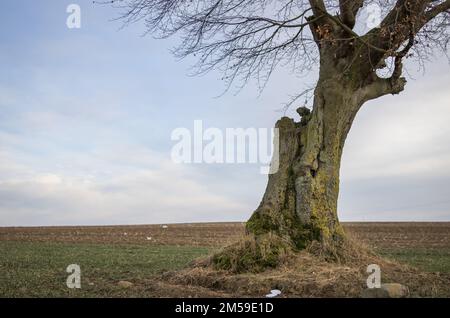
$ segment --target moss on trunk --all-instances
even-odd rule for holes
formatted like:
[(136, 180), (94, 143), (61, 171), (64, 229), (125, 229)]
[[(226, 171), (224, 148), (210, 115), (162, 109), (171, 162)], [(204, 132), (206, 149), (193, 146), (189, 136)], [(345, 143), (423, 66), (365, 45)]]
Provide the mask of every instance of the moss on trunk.
[(337, 214), (337, 204), (339, 189), (339, 173), (342, 151), (346, 137), (354, 117), (360, 105), (350, 84), (324, 80), (316, 87), (313, 111), (309, 115), (302, 111), (308, 118), (297, 122), (290, 118), (282, 117), (275, 126), (279, 129), (279, 168), (277, 173), (270, 175), (265, 193), (259, 206), (247, 222), (246, 226), (247, 236), (240, 242), (224, 249), (212, 259), (217, 268), (239, 270), (259, 270), (263, 268), (276, 266), (287, 253), (303, 249), (314, 243), (316, 247), (321, 246), (324, 255), (330, 259), (339, 259), (339, 252), (345, 241), (345, 234), (339, 222)]

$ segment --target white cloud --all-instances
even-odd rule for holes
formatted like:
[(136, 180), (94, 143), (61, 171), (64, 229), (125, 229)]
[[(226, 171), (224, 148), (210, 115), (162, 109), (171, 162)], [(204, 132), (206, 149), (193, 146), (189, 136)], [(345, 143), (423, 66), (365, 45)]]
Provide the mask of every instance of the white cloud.
[(410, 82), (405, 91), (398, 96), (384, 97), (364, 105), (357, 117), (348, 138), (344, 152), (342, 167), (342, 176), (344, 180), (398, 176), (423, 176), (450, 177), (450, 112), (448, 84), (450, 80), (450, 74), (436, 75), (432, 82), (422, 79)]
[[(9, 177), (1, 170), (0, 193), (0, 225), (5, 226), (11, 225), (116, 224), (186, 222), (215, 220), (219, 218), (226, 220), (236, 220), (251, 207), (225, 195), (216, 192), (206, 183), (199, 182), (194, 176), (200, 172), (191, 167), (176, 165), (160, 155), (144, 149), (132, 148), (128, 146), (126, 152), (118, 150), (111, 157), (112, 150), (104, 152), (98, 151), (93, 157), (88, 154), (84, 161), (72, 162), (77, 171), (90, 171), (90, 173), (70, 173), (70, 169), (56, 169), (51, 174), (36, 170), (31, 173), (32, 168), (9, 163), (5, 157), (0, 157), (3, 167), (8, 167)], [(89, 163), (89, 168), (83, 165)], [(36, 167), (40, 164), (35, 162)]]
[[(176, 166), (169, 161), (170, 131), (177, 126), (189, 127), (199, 117), (215, 127), (270, 127), (282, 114), (276, 111), (289, 96), (313, 81), (309, 76), (296, 82), (288, 69), (279, 70), (259, 100), (253, 86), (248, 87), (238, 96), (226, 95), (219, 99), (211, 99), (222, 92), (223, 87), (218, 72), (194, 79), (184, 76), (192, 58), (177, 64), (167, 51), (172, 43), (140, 38), (136, 29), (116, 32), (116, 26), (107, 23), (106, 11), (89, 10), (84, 12), (92, 17), (79, 33), (56, 27), (61, 23), (59, 14), (53, 10), (44, 10), (46, 15), (34, 15), (40, 27), (54, 30), (50, 36), (38, 28), (29, 28), (22, 35), (20, 22), (13, 14), (23, 14), (23, 10), (18, 8), (11, 16), (10, 41), (1, 42), (0, 112), (0, 225), (103, 224), (242, 220), (248, 217), (262, 196), (267, 178), (260, 175), (257, 168), (232, 166)], [(344, 219), (449, 219), (450, 205), (424, 207), (421, 203), (438, 202), (450, 196), (448, 182), (450, 175), (449, 74), (447, 60), (443, 59), (431, 65), (427, 75), (411, 82), (400, 96), (382, 98), (365, 106), (357, 118), (348, 139), (342, 165), (342, 188), (340, 202)], [(410, 214), (392, 212), (398, 206), (413, 206)], [(288, 113), (298, 118), (293, 107)]]

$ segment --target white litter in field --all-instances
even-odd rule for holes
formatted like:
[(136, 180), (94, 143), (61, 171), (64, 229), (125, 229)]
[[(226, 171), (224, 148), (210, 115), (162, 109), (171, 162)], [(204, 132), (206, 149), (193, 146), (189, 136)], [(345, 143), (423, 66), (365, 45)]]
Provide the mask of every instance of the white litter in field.
[(152, 237), (147, 237), (145, 238), (149, 241), (152, 240)]
[(126, 236), (129, 234), (125, 232), (124, 231), (123, 235)]
[(163, 229), (167, 229), (169, 227), (166, 225), (162, 225), (162, 227)]
[(271, 298), (276, 297), (281, 294), (281, 291), (280, 290), (274, 289), (275, 290), (271, 290), (269, 295), (268, 293), (266, 296), (267, 298)]

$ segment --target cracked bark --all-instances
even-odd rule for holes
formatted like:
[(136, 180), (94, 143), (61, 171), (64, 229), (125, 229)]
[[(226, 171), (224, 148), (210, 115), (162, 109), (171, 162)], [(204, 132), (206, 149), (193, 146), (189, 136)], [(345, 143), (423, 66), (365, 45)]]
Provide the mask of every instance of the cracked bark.
[(297, 249), (304, 248), (314, 241), (319, 242), (326, 252), (337, 253), (345, 240), (345, 234), (339, 222), (337, 211), (337, 204), (339, 192), (339, 175), (342, 153), (346, 138), (355, 117), (362, 104), (368, 100), (387, 94), (396, 94), (403, 90), (406, 81), (402, 78), (385, 79), (374, 77), (368, 84), (357, 88), (352, 77), (343, 76), (338, 80), (328, 77), (329, 72), (325, 66), (314, 93), (314, 103), (312, 113), (307, 115), (303, 109), (298, 110), (308, 119), (297, 122), (290, 118), (283, 117), (275, 124), (279, 131), (279, 168), (277, 173), (269, 176), (267, 188), (260, 204), (247, 223), (246, 230), (257, 237), (270, 233), (274, 234), (288, 242)]

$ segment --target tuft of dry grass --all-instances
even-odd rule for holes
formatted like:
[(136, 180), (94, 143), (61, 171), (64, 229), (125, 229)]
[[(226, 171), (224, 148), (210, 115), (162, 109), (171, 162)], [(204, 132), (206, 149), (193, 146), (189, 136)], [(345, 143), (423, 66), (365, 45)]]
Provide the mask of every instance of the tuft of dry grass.
[[(329, 262), (328, 251), (324, 251), (319, 245), (311, 244), (307, 249), (298, 252), (288, 251), (278, 258), (276, 266), (268, 267), (264, 270), (260, 267), (252, 267), (259, 270), (243, 272), (234, 267), (230, 267), (226, 270), (216, 267), (212, 261), (214, 256), (202, 261), (193, 263), (191, 267), (183, 270), (164, 274), (163, 279), (167, 284), (173, 284), (179, 286), (187, 286), (192, 290), (199, 289), (215, 295), (239, 297), (263, 297), (272, 289), (278, 289), (282, 291), (282, 297), (360, 297), (362, 291), (366, 288), (367, 272), (367, 265), (376, 264), (381, 267), (382, 283), (400, 283), (409, 287), (412, 297), (450, 297), (450, 276), (437, 273), (425, 273), (411, 267), (388, 260), (378, 255), (365, 245), (350, 238), (339, 253), (339, 258)], [(246, 237), (246, 241), (240, 241), (231, 247), (231, 253), (226, 254), (236, 257), (242, 257), (242, 247), (250, 248), (250, 257), (259, 251), (252, 238)]]
[[(238, 273), (232, 269), (227, 271), (211, 267), (212, 257), (197, 259), (188, 268), (184, 267), (196, 257), (213, 253), (216, 246), (227, 246), (243, 236), (244, 229), (242, 223), (226, 223), (222, 224), (196, 224), (170, 225), (165, 229), (158, 225), (144, 226), (45, 228), (0, 228), (0, 251), (3, 247), (0, 271), (5, 273), (8, 280), (0, 281), (0, 294), (19, 297), (25, 296), (54, 297), (238, 297), (263, 297), (272, 288), (282, 289), (282, 297), (358, 297), (360, 292), (365, 288), (367, 276), (366, 269), (369, 264), (378, 264), (382, 269), (382, 283), (401, 283), (408, 286), (414, 297), (450, 297), (450, 280), (449, 261), (450, 223), (365, 223), (345, 224), (347, 236), (352, 233), (357, 236), (356, 241), (350, 238), (331, 262), (329, 255), (334, 253), (318, 245), (312, 245), (302, 252), (280, 254), (279, 263), (275, 268), (263, 269), (258, 273), (248, 272)], [(67, 275), (64, 268), (71, 263), (81, 263), (83, 270), (83, 288), (77, 291), (67, 290), (64, 283)], [(134, 286), (129, 289), (117, 289), (117, 281), (123, 279), (133, 282)], [(426, 272), (390, 261), (386, 257), (417, 266)], [(270, 254), (264, 249), (260, 249), (261, 257), (266, 260)], [(371, 249), (359, 242), (372, 243)], [(163, 275), (168, 269), (172, 272)], [(372, 251), (378, 251), (382, 257)], [(429, 273), (437, 270), (441, 273)]]
[[(274, 233), (270, 232), (266, 234), (257, 236), (250, 234), (246, 234), (231, 244), (226, 246), (212, 255), (208, 258), (200, 262), (205, 265), (211, 265), (217, 270), (227, 270), (233, 273), (238, 273), (251, 272), (256, 273), (264, 271), (271, 268), (276, 268), (282, 264), (298, 251), (289, 239), (281, 237)], [(311, 254), (321, 260), (340, 264), (350, 264), (375, 255), (367, 245), (347, 235), (345, 239), (334, 245), (313, 241), (306, 246), (306, 250)]]
[(227, 270), (234, 273), (247, 272), (253, 272), (255, 273), (263, 271), (268, 268), (275, 268), (285, 261), (292, 253), (293, 249), (290, 242), (275, 234), (271, 233), (257, 236), (250, 234), (242, 236), (242, 238), (231, 244), (225, 247), (211, 256), (209, 264), (217, 270)]

